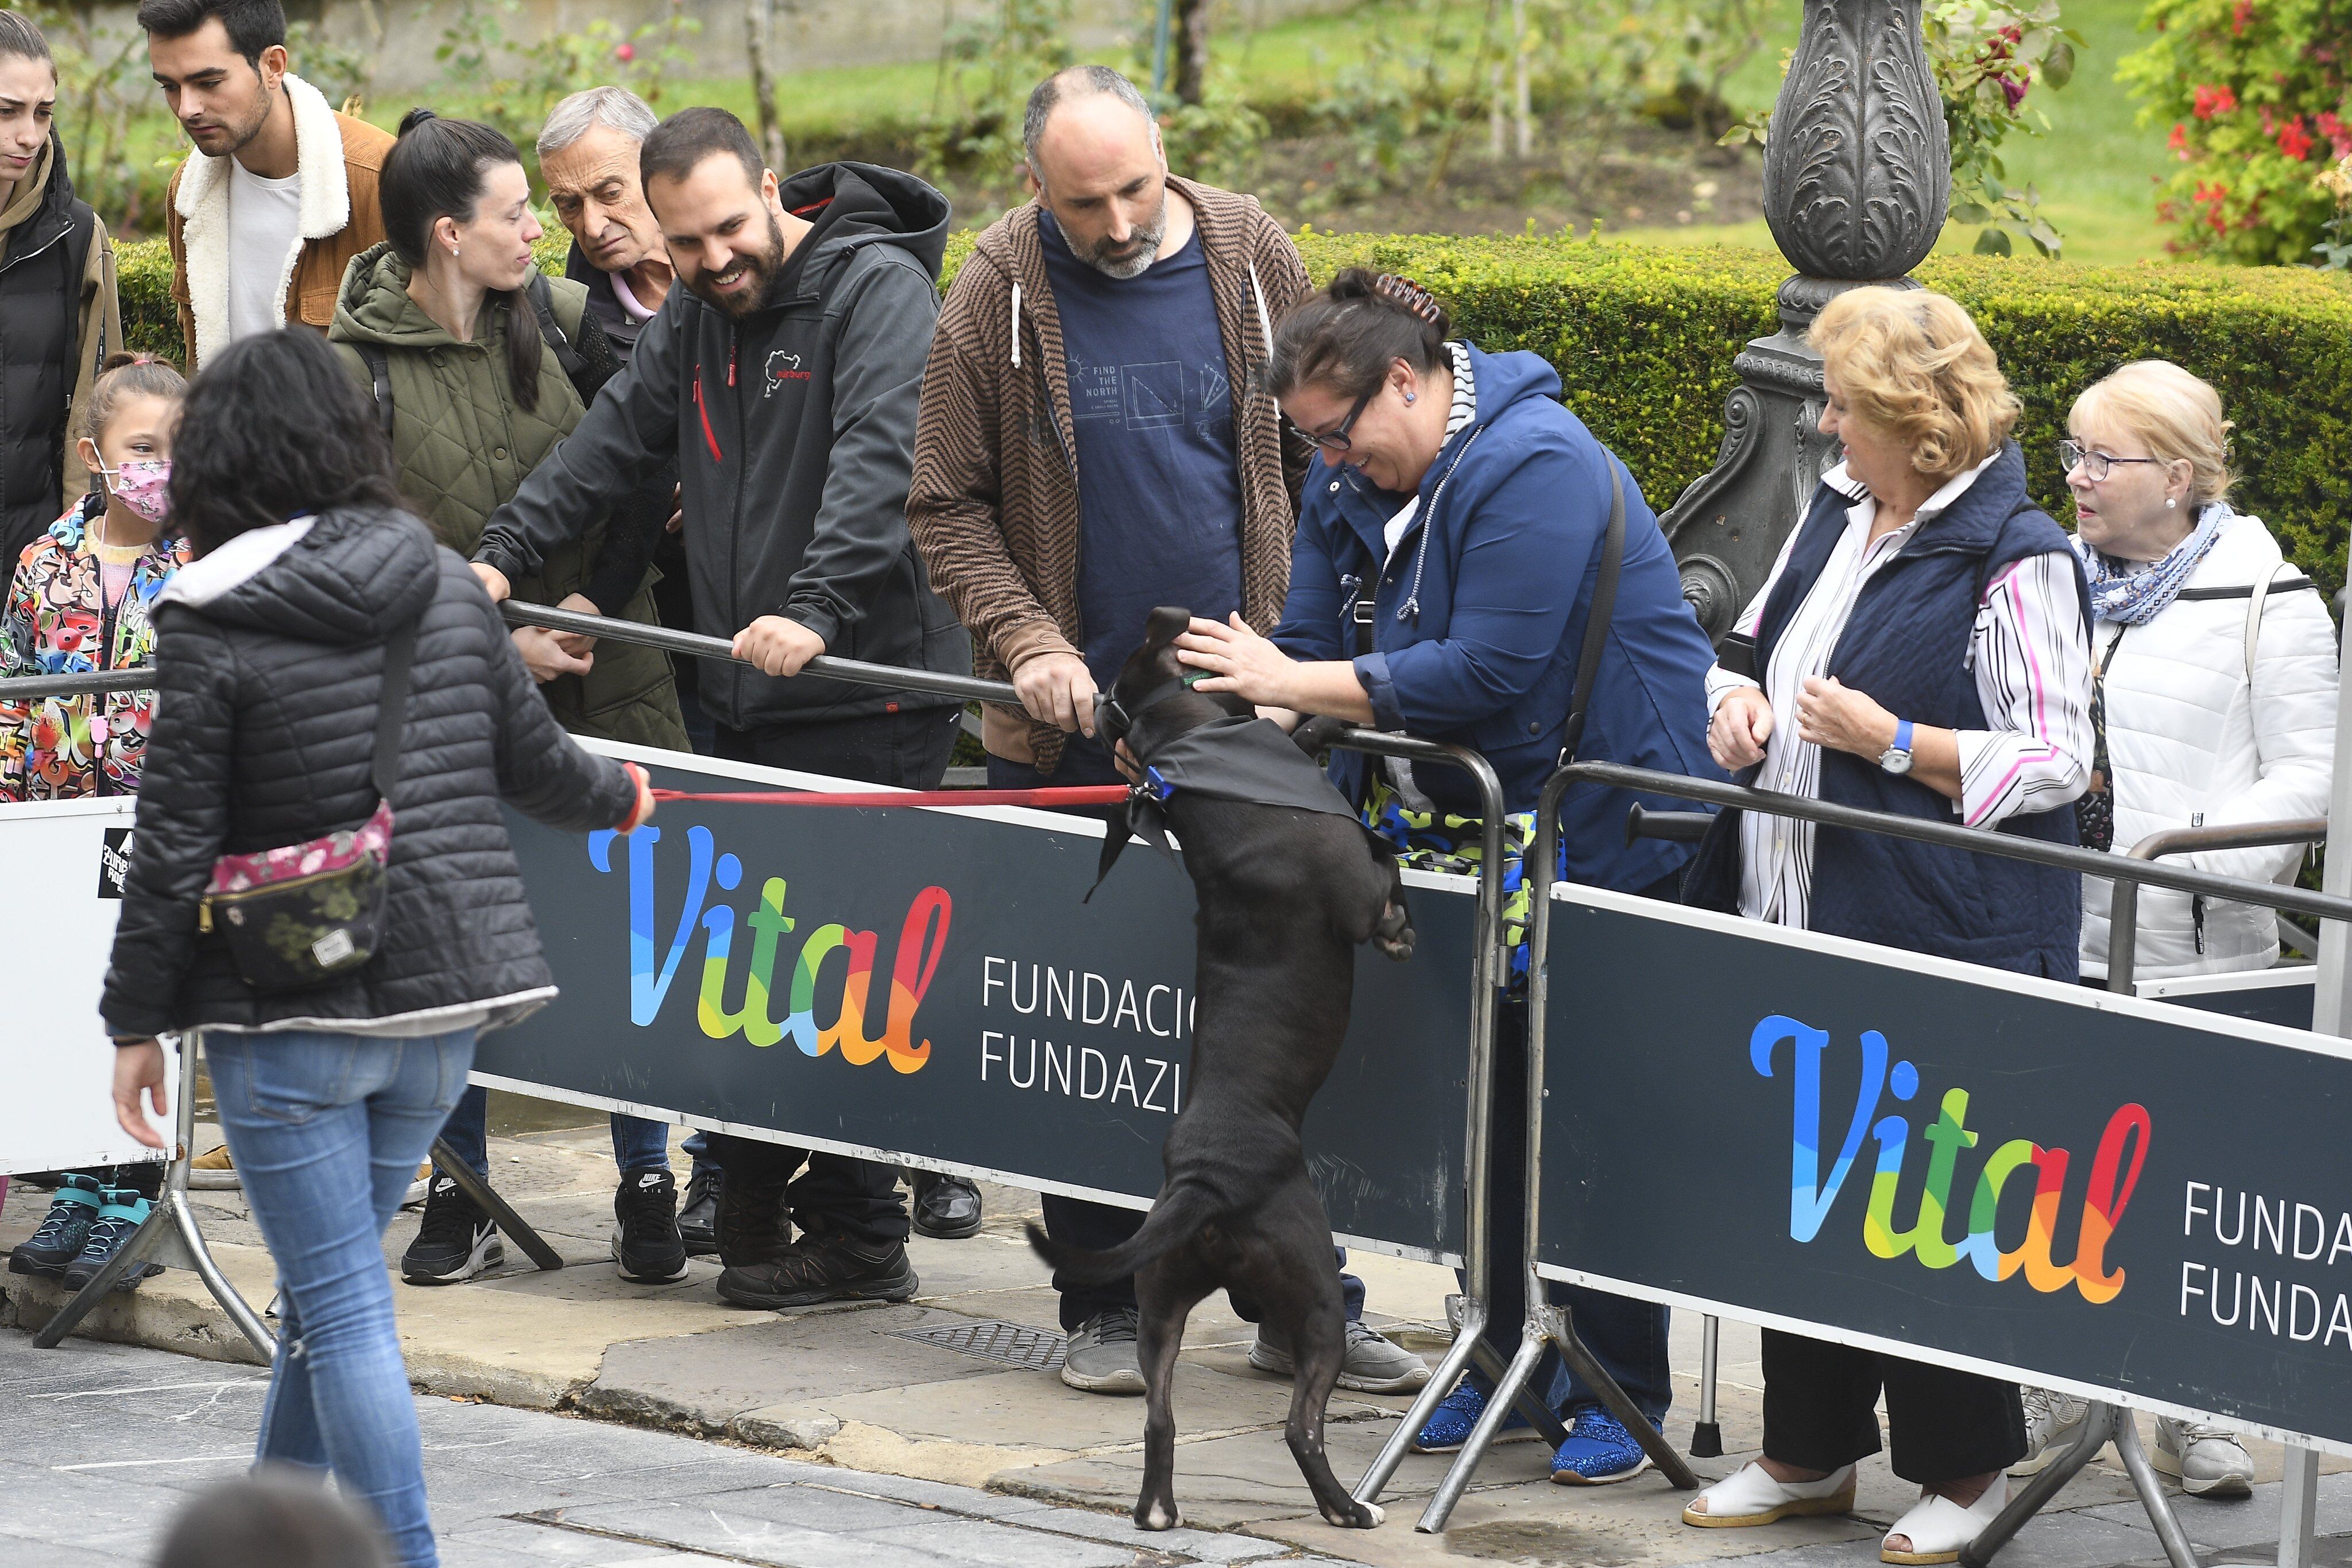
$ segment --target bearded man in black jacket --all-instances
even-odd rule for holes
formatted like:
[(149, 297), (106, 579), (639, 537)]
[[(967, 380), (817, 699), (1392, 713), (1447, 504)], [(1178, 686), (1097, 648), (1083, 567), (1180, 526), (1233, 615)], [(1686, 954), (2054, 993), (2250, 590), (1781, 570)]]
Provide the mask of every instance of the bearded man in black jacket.
[[(706, 107), (675, 114), (644, 141), (639, 172), (679, 282), (642, 329), (627, 367), (486, 528), (475, 567), (494, 600), (597, 512), (598, 497), (626, 490), (677, 462), (698, 632), (731, 638), (739, 664), (703, 663), (699, 691), (721, 758), (918, 789), (940, 783), (961, 716), (954, 699), (803, 675), (809, 659), (825, 653), (929, 672), (968, 673), (970, 643), (953, 613), (930, 590), (903, 520), (919, 394), (937, 311), (937, 280), (950, 207), (934, 189), (908, 174), (858, 163), (823, 164), (780, 183), (735, 116)], [(726, 1174), (717, 1226), (723, 1299), (770, 1310), (838, 1299), (907, 1300), (919, 1286), (903, 1245), (909, 1223), (888, 1166), (714, 1135), (713, 1153)]]

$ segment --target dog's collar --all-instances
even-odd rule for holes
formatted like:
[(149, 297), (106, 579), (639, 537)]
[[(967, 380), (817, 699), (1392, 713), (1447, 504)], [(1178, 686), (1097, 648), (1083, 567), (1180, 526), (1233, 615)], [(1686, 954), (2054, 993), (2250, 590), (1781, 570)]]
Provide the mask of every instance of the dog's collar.
[(1107, 750), (1115, 750), (1132, 727), (1134, 721), (1146, 710), (1159, 703), (1193, 688), (1202, 680), (1209, 677), (1209, 671), (1192, 671), (1152, 688), (1129, 708), (1118, 701), (1116, 693), (1101, 697), (1094, 706), (1096, 733)]

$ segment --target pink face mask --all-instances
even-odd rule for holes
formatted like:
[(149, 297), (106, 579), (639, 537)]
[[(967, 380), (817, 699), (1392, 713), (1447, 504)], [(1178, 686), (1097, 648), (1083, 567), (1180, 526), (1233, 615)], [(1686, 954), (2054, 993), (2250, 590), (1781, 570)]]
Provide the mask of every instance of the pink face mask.
[(133, 460), (112, 469), (101, 469), (111, 495), (141, 517), (160, 525), (169, 512), (168, 485), (172, 465), (169, 459), (157, 460)]

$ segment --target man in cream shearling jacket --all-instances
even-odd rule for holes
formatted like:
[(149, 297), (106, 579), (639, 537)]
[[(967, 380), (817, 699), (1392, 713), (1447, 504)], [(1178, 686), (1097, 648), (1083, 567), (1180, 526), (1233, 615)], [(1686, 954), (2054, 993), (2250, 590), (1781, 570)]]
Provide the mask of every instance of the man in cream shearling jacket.
[(298, 321), (323, 332), (330, 324), (348, 260), (383, 238), (377, 193), (378, 171), (394, 141), (390, 133), (333, 110), (318, 90), (289, 72), (284, 13), (278, 0), (144, 0), (138, 10), (156, 81), (195, 149), (170, 181), (166, 202), (166, 237), (173, 266), (173, 287), (191, 374), (239, 337)]

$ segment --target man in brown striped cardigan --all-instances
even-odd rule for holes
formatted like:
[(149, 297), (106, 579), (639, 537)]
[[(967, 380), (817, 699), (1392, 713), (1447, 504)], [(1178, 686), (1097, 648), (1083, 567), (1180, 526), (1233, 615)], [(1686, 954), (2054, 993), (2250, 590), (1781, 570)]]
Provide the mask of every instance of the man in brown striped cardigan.
[[(1042, 82), (1029, 99), (1024, 132), (1034, 200), (982, 232), (950, 290), (938, 324), (922, 391), (908, 519), (932, 582), (971, 631), (977, 668), (1015, 685), (1028, 715), (985, 709), (983, 735), (991, 788), (1118, 782), (1110, 757), (1094, 737), (1092, 709), (1160, 603), (1271, 629), (1284, 606), (1298, 492), (1311, 451), (1285, 423), (1265, 382), (1274, 323), (1310, 288), (1302, 262), (1279, 225), (1249, 198), (1170, 176), (1150, 110), (1129, 81), (1104, 67), (1076, 67)], [(1062, 1380), (1087, 1391), (1140, 1394), (1132, 1281), (1081, 1289), (1056, 1279), (1068, 1346)], [(1420, 1385), (1426, 1366), (1360, 1326), (1361, 1283), (1349, 1278), (1347, 1386), (1384, 1392)], [(1093, 1251), (1124, 1241), (1139, 1214), (1048, 1194), (1045, 1225), (1055, 1239)], [(1252, 1364), (1287, 1374), (1288, 1350), (1260, 1334)]]

